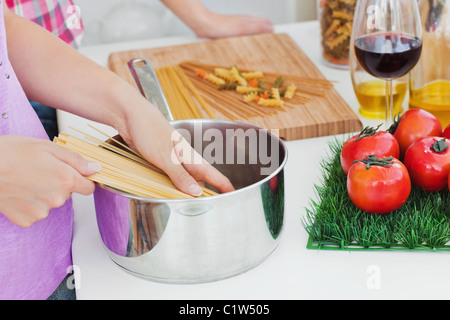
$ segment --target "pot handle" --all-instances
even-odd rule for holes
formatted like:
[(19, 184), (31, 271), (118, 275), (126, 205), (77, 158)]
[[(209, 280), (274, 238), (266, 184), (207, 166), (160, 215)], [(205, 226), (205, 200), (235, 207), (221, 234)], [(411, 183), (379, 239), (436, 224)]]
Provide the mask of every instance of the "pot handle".
[(160, 84), (153, 67), (149, 60), (144, 58), (136, 58), (128, 61), (128, 66), (133, 77), (142, 95), (149, 101), (158, 108), (168, 121), (174, 120), (172, 113), (165, 97)]

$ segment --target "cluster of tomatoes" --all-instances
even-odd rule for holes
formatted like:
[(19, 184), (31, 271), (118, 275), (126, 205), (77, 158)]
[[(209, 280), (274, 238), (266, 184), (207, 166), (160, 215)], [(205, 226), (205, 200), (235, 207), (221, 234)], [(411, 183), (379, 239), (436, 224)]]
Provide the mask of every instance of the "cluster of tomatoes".
[(434, 115), (421, 109), (408, 109), (388, 131), (380, 131), (376, 128), (367, 127), (358, 134), (350, 138), (344, 143), (340, 157), (342, 168), (347, 177), (347, 189), (349, 197), (358, 208), (369, 213), (378, 214), (386, 214), (400, 208), (406, 201), (410, 194), (412, 185), (430, 192), (450, 189), (450, 139), (450, 124), (444, 131), (440, 122)]

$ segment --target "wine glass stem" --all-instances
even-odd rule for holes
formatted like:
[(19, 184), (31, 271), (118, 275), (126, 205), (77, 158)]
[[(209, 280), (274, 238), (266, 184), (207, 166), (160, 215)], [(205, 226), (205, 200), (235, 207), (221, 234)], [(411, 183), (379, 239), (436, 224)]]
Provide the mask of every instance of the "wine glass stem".
[(386, 130), (390, 128), (394, 121), (393, 110), (394, 109), (393, 102), (393, 84), (392, 80), (386, 80), (386, 105), (385, 124), (385, 128)]

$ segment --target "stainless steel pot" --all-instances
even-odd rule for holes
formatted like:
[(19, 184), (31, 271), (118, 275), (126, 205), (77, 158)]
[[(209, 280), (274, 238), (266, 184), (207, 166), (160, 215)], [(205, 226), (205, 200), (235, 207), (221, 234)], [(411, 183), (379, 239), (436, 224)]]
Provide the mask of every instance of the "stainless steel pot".
[[(171, 122), (174, 127), (191, 142), (195, 149), (231, 180), (236, 191), (215, 196), (190, 199), (163, 199), (143, 198), (124, 193), (106, 186), (97, 186), (94, 195), (98, 227), (105, 248), (110, 258), (123, 269), (137, 276), (154, 281), (173, 283), (196, 283), (214, 281), (242, 273), (261, 263), (277, 247), (284, 220), (284, 169), (287, 159), (287, 149), (280, 139), (268, 131), (240, 122), (217, 120), (184, 120)], [(171, 114), (152, 66), (147, 59), (135, 59), (129, 62), (130, 69), (143, 94), (171, 120)]]

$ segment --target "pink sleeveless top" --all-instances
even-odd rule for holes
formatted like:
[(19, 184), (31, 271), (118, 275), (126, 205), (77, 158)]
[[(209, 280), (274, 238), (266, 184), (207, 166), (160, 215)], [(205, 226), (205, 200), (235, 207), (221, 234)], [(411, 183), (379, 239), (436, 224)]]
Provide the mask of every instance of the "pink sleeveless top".
[[(69, 199), (62, 207), (52, 210), (48, 217), (35, 223), (26, 229), (11, 223), (4, 215), (0, 213), (0, 299), (46, 299), (56, 288), (70, 270), (72, 265), (71, 256), (71, 249), (73, 218), (72, 203)], [(16, 135), (47, 139), (48, 138), (37, 116), (26, 97), (8, 59), (2, 0), (0, 0), (0, 135)], [(17, 170), (17, 168), (10, 168), (10, 170)]]

